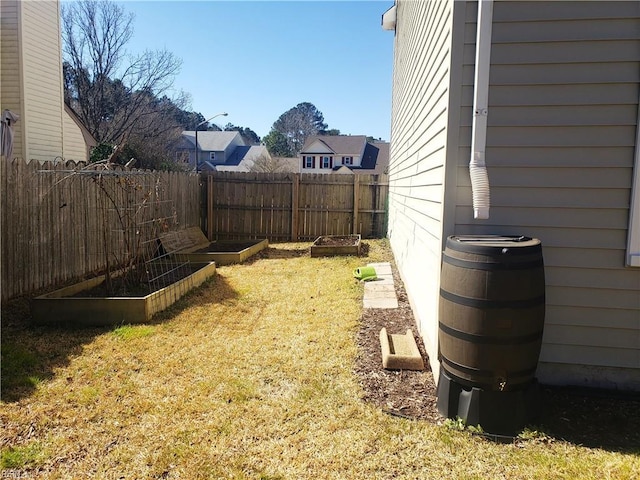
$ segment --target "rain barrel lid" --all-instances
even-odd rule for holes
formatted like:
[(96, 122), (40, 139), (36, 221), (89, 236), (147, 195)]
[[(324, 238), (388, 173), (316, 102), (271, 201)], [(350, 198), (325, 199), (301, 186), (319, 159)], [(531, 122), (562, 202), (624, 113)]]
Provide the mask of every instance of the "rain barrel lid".
[(447, 237), (446, 247), (454, 251), (473, 253), (488, 255), (513, 253), (518, 255), (539, 252), (541, 252), (541, 242), (537, 239), (524, 236), (510, 235), (455, 235)]

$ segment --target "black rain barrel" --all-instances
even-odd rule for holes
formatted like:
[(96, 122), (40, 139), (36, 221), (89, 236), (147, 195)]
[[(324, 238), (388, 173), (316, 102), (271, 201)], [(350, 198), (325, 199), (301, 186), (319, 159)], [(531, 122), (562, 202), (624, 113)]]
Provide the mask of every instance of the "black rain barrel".
[(533, 380), (540, 352), (545, 312), (545, 280), (541, 241), (527, 237), (486, 235), (448, 236), (442, 262), (439, 314), (439, 340), (441, 365), (453, 380), (466, 387), (476, 387), (491, 391), (508, 391), (523, 388)]

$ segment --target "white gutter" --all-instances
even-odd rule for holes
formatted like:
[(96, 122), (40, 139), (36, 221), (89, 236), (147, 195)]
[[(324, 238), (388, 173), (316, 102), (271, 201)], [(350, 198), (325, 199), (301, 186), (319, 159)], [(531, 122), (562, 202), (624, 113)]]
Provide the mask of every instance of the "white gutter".
[(639, 96), (635, 152), (630, 206), (629, 211), (629, 218), (626, 261), (626, 265), (630, 267), (640, 267), (640, 98)]
[(471, 149), (471, 157), (469, 165), (473, 199), (474, 219), (489, 219), (490, 193), (489, 184), (485, 161), (485, 154), (487, 125), (490, 61), (492, 25), (493, 0), (479, 0), (478, 5), (474, 89), (474, 98)]
[(383, 30), (391, 31), (395, 31), (396, 27), (397, 17), (396, 10), (396, 6), (394, 2), (394, 5), (387, 10), (382, 16), (382, 22), (381, 22)]

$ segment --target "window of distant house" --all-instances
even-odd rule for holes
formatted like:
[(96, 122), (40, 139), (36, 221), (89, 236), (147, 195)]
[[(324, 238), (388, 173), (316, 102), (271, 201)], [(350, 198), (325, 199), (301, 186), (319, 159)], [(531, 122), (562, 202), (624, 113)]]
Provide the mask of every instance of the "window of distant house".
[(321, 165), (323, 169), (328, 169), (332, 168), (332, 157), (327, 156), (323, 156)]
[(312, 156), (304, 156), (303, 167), (304, 168), (314, 168), (314, 157)]
[(215, 152), (210, 152), (209, 155), (209, 159), (210, 161), (214, 161), (216, 156)]
[(342, 163), (345, 165), (353, 165), (353, 157), (351, 156), (345, 156), (343, 157), (342, 158)]

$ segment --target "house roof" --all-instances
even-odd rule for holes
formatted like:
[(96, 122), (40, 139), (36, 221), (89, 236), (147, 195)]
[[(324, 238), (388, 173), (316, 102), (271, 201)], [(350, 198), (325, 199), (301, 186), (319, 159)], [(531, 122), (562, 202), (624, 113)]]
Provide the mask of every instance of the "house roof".
[(268, 151), (265, 146), (238, 146), (227, 158), (223, 166), (229, 166), (238, 165), (241, 163), (249, 162), (253, 163), (260, 155), (264, 154)]
[[(240, 133), (236, 131), (198, 131), (198, 149), (201, 151), (217, 151), (221, 152), (226, 150), (233, 141), (236, 136), (241, 138)], [(195, 131), (183, 131), (182, 136), (189, 141), (192, 147), (195, 145)]]
[(362, 161), (362, 168), (375, 170), (371, 173), (380, 174), (385, 173), (389, 164), (389, 143), (382, 143), (367, 143)]
[(309, 150), (316, 141), (320, 141), (332, 150), (335, 154), (353, 156), (361, 154), (367, 141), (365, 135), (347, 135), (323, 136), (315, 135), (307, 138), (300, 154), (311, 153), (320, 153)]
[[(383, 174), (387, 171), (389, 163), (389, 143), (383, 142), (377, 142), (375, 143), (367, 143), (363, 154), (360, 166), (346, 166), (352, 170), (352, 171), (370, 174)], [(367, 172), (362, 172), (364, 170)]]
[[(259, 145), (261, 146), (238, 146), (228, 158), (224, 164), (216, 164), (214, 169), (218, 171), (235, 171), (248, 172), (259, 157), (263, 155), (269, 155), (265, 146)], [(200, 139), (200, 132), (198, 135), (198, 139)]]

